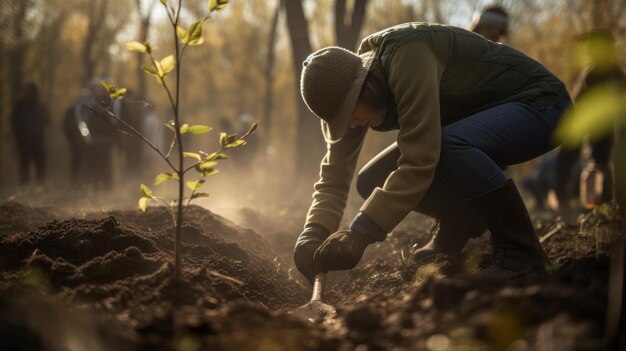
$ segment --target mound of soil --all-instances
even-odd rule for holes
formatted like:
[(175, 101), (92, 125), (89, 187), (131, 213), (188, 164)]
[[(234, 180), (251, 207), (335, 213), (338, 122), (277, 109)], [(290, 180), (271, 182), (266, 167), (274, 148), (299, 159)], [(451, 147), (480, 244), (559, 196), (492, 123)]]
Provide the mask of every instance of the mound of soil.
[(563, 226), (543, 244), (552, 262), (549, 275), (531, 276), (505, 283), (477, 281), (470, 275), (488, 250), (485, 237), (470, 242), (463, 258), (452, 261), (442, 256), (411, 263), (407, 251), (413, 243), (424, 244), (429, 238), (429, 221), (421, 217), (395, 231), (386, 241), (369, 247), (361, 263), (351, 271), (329, 273), (326, 301), (337, 308), (337, 315), (314, 323), (291, 316), (288, 311), (306, 302), (311, 293), (294, 270), (290, 258), (298, 222), (267, 219), (250, 209), (244, 211), (257, 232), (241, 227), (227, 219), (196, 206), (189, 207), (183, 232), (183, 280), (173, 280), (173, 236), (169, 211), (160, 207), (150, 208), (146, 215), (134, 210), (87, 213), (83, 218), (66, 218), (11, 201), (0, 205), (0, 343), (9, 349), (40, 350), (66, 349), (69, 342), (81, 349), (106, 350), (402, 350), (536, 350), (549, 343), (559, 345), (558, 350), (574, 350), (583, 343), (587, 349), (601, 350), (606, 312), (609, 260), (606, 251), (606, 223), (590, 220), (592, 228)]

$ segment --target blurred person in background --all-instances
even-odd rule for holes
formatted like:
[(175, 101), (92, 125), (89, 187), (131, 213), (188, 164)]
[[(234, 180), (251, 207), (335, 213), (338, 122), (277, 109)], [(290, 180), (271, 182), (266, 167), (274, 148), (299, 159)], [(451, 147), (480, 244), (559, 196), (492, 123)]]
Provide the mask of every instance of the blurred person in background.
[(509, 21), (509, 16), (506, 10), (501, 5), (489, 5), (484, 7), (482, 11), (474, 13), (471, 24), (469, 29), (474, 32), (494, 42), (502, 42), (506, 37), (508, 33)]
[[(574, 88), (573, 97), (575, 102), (584, 99), (598, 89), (607, 88), (626, 89), (626, 76), (620, 67), (613, 34), (605, 29), (596, 29), (577, 36), (575, 45), (578, 58), (582, 67)], [(613, 190), (613, 182), (610, 164), (610, 156), (613, 144), (614, 133), (609, 133), (601, 137), (590, 139), (588, 143), (591, 150), (590, 158), (586, 160), (581, 160), (581, 147), (571, 148), (561, 147), (556, 162), (556, 177), (554, 187), (555, 192), (558, 198), (560, 212), (564, 214), (571, 210), (571, 200), (575, 198), (578, 193), (579, 181), (578, 176), (581, 168), (589, 172), (593, 170), (598, 170), (604, 174), (604, 181), (602, 185), (602, 198), (597, 202), (602, 203), (611, 201)]]
[[(142, 100), (141, 105), (142, 120), (141, 123), (141, 130), (145, 137), (153, 143), (163, 154), (167, 154), (171, 141), (172, 135), (169, 129), (165, 128), (153, 104), (149, 101), (143, 102)], [(139, 151), (140, 151), (143, 165), (142, 170), (139, 174), (140, 177), (152, 176), (158, 169), (162, 160), (158, 154), (149, 146), (142, 141)]]
[(80, 184), (81, 176), (80, 176), (82, 161), (84, 156), (85, 142), (84, 137), (81, 133), (79, 125), (81, 111), (81, 107), (79, 103), (79, 98), (77, 98), (72, 105), (66, 109), (63, 120), (63, 127), (64, 135), (68, 144), (69, 156), (69, 163), (71, 183), (75, 186)]
[(83, 163), (84, 168), (85, 182), (90, 185), (96, 190), (109, 190), (112, 185), (112, 151), (116, 141), (115, 128), (112, 124), (112, 121), (106, 108), (112, 103), (108, 92), (100, 82), (100, 79), (95, 78), (90, 80), (82, 91), (78, 104), (76, 117), (78, 126), (85, 145)]
[(12, 130), (16, 143), (19, 166), (19, 179), (21, 184), (25, 185), (29, 183), (31, 165), (34, 165), (36, 177), (39, 184), (43, 184), (46, 177), (46, 165), (45, 132), (50, 124), (50, 119), (48, 109), (40, 100), (37, 86), (32, 82), (25, 85), (22, 97), (18, 99), (13, 109), (11, 116), (11, 124)]
[[(614, 133), (610, 133), (591, 139), (587, 143), (591, 155), (586, 155), (585, 148), (581, 145), (577, 147), (561, 147), (553, 154), (543, 160), (535, 172), (530, 176), (523, 180), (523, 185), (534, 197), (538, 207), (542, 208), (552, 190), (557, 200), (553, 203), (547, 201), (550, 205), (550, 209), (558, 212), (567, 223), (574, 224), (581, 209), (579, 201), (581, 178), (593, 171), (600, 171), (603, 175), (601, 197), (593, 200), (599, 204), (611, 201), (613, 190), (613, 180), (610, 162), (610, 158), (613, 142)], [(584, 99), (598, 89), (609, 87), (620, 89), (626, 89), (626, 76), (619, 65), (614, 37), (610, 31), (603, 29), (597, 29), (581, 34), (576, 38), (575, 47), (575, 56), (582, 68), (575, 83), (572, 96), (575, 102)]]
[[(428, 244), (413, 251), (414, 259), (440, 253), (456, 257), (469, 239), (489, 228), (493, 249), (487, 265), (478, 276), (489, 279), (508, 279), (531, 273), (544, 272), (546, 258), (525, 205), (514, 183), (503, 171), (504, 167), (533, 159), (553, 149), (552, 135), (564, 111), (571, 103), (564, 84), (539, 63), (513, 48), (490, 41), (481, 36), (463, 29), (427, 23), (406, 23), (375, 33), (363, 40), (357, 54), (339, 47), (328, 47), (311, 54), (303, 64), (301, 94), (309, 109), (322, 120), (322, 130), (328, 150), (320, 165), (320, 174), (303, 230), (296, 242), (294, 256), (295, 265), (311, 282), (315, 273), (352, 268), (359, 262), (367, 246), (383, 239), (410, 212), (415, 210), (438, 219), (441, 227)], [(398, 130), (397, 141), (367, 163), (358, 174), (356, 185), (358, 191), (366, 200), (347, 230), (338, 231), (361, 147), (369, 127), (379, 131)]]
[[(146, 159), (143, 151), (144, 143), (139, 137), (129, 133), (120, 135), (116, 143), (124, 160), (124, 175), (135, 178), (145, 174)], [(133, 90), (128, 90), (123, 99), (117, 99), (113, 101), (113, 113), (122, 120), (126, 122), (145, 137), (149, 137), (144, 127), (144, 122), (147, 116), (148, 109), (145, 103), (136, 99), (137, 98)]]

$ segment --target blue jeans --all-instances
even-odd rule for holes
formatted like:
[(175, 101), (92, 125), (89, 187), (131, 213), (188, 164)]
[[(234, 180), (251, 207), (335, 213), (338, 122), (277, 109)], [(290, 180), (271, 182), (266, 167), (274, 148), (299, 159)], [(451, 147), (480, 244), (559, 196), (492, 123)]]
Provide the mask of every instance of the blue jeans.
[[(556, 104), (542, 111), (520, 102), (513, 102), (500, 105), (484, 110), (442, 127), (441, 132), (441, 153), (432, 184), (415, 210), (431, 216), (440, 217), (446, 214), (464, 210), (469, 207), (468, 201), (503, 185), (509, 180), (503, 171), (507, 166), (524, 162), (537, 157), (555, 148), (557, 144), (552, 140), (552, 135), (564, 111), (572, 103), (568, 95)], [(396, 169), (400, 152), (396, 142), (376, 156), (362, 168), (357, 179), (357, 190), (365, 198), (377, 187), (382, 187), (389, 174)]]

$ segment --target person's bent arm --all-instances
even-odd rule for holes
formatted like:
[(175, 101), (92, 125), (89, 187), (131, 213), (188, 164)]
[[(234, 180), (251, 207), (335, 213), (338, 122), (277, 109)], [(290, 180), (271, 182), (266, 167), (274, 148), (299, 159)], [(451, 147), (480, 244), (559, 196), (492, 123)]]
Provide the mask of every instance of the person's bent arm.
[(320, 179), (315, 183), (314, 187), (313, 200), (306, 219), (305, 228), (312, 224), (316, 224), (322, 226), (330, 232), (336, 231), (339, 227), (347, 201), (348, 194), (355, 170), (358, 157), (364, 141), (367, 130), (366, 128), (358, 127), (349, 129), (345, 136), (337, 143), (328, 145), (328, 150), (320, 165)]
[(431, 184), (439, 158), (440, 152), (441, 127), (439, 101), (439, 83), (443, 70), (443, 65), (425, 44), (416, 42), (402, 46), (392, 57), (389, 70), (389, 87), (394, 96), (399, 117), (400, 128), (397, 140), (401, 155), (398, 162), (398, 169), (388, 177), (382, 189), (377, 187), (360, 209), (386, 232), (390, 232), (410, 211), (414, 210)]
[(313, 261), (314, 253), (322, 243), (330, 234), (338, 229), (346, 203), (350, 186), (354, 173), (359, 153), (361, 149), (366, 132), (365, 128), (349, 129), (346, 135), (338, 143), (330, 145), (324, 158), (321, 163), (320, 178), (315, 185), (315, 191), (313, 195), (313, 202), (309, 210), (304, 230), (298, 237), (294, 250), (294, 262), (299, 271), (313, 284), (316, 269)]

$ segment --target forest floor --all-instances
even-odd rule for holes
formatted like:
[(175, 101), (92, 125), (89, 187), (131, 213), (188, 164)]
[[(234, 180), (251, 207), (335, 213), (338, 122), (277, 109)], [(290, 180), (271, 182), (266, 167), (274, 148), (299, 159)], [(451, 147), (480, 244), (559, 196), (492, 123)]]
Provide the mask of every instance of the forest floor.
[(608, 227), (601, 215), (592, 213), (580, 217), (575, 227), (550, 218), (537, 223), (539, 234), (555, 233), (543, 243), (551, 262), (547, 276), (529, 276), (513, 282), (487, 284), (468, 279), (488, 250), (486, 235), (467, 244), (465, 258), (452, 264), (441, 257), (411, 263), (406, 257), (411, 244), (428, 241), (430, 221), (412, 216), (383, 242), (371, 246), (355, 270), (329, 273), (326, 301), (337, 308), (337, 315), (315, 322), (299, 319), (288, 312), (309, 301), (311, 290), (294, 268), (291, 256), (296, 233), (300, 230), (298, 221), (279, 214), (268, 215), (251, 208), (242, 208), (239, 224), (195, 205), (189, 208), (183, 233), (184, 281), (173, 281), (173, 235), (169, 213), (162, 207), (150, 207), (145, 215), (135, 209), (73, 213), (55, 208), (30, 207), (15, 201), (0, 202), (0, 350), (342, 350), (510, 350), (601, 350), (606, 315), (609, 260), (606, 247), (610, 239)]

